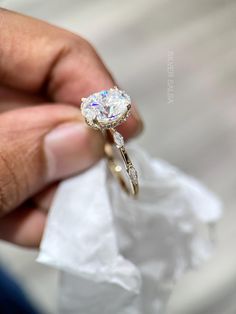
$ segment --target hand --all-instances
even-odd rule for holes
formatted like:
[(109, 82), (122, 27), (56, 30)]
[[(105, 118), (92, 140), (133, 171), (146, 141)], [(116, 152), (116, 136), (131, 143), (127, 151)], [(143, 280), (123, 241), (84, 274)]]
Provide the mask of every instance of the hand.
[[(84, 39), (62, 29), (57, 28), (43, 22), (8, 11), (0, 9), (0, 147), (0, 238), (18, 244), (28, 246), (37, 246), (40, 242), (47, 214), (42, 208), (49, 207), (55, 184), (61, 179), (74, 174), (79, 173), (92, 165), (103, 155), (103, 140), (100, 133), (89, 128), (84, 123), (79, 110), (80, 99), (96, 91), (109, 88), (115, 85), (114, 80), (91, 45)], [(142, 122), (134, 108), (125, 126), (119, 129), (126, 139), (136, 136), (142, 130)]]

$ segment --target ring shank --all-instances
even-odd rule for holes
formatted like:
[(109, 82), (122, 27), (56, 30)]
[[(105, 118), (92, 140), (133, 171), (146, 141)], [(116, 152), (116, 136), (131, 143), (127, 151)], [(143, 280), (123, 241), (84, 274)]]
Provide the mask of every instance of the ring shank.
[(125, 166), (126, 171), (129, 178), (130, 184), (130, 188), (128, 185), (122, 173), (122, 168), (117, 161), (114, 155), (113, 149), (113, 145), (107, 142), (105, 145), (105, 154), (107, 158), (108, 162), (108, 166), (110, 170), (113, 175), (118, 181), (123, 190), (129, 195), (133, 196), (133, 197), (137, 196), (139, 189), (137, 175), (137, 173), (124, 147), (124, 146), (118, 148), (119, 151)]

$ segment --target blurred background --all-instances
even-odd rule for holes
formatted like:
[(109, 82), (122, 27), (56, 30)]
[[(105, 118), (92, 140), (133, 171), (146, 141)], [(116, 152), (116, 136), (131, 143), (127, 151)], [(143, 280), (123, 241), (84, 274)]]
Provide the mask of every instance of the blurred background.
[[(236, 175), (235, 171), (236, 159), (236, 107), (235, 103), (236, 67), (236, 2), (232, 0), (125, 0), (114, 1), (106, 0), (53, 0), (49, 1), (31, 0), (14, 0), (0, 1), (1, 6), (42, 19), (80, 34), (92, 42), (116, 77), (120, 85), (125, 88), (137, 103), (145, 121), (146, 131), (138, 141), (154, 156), (166, 160), (199, 179), (220, 196), (224, 203), (225, 213), (217, 232), (218, 244), (211, 259), (198, 270), (187, 274), (179, 281), (169, 302), (168, 314), (236, 314), (236, 252), (234, 244), (236, 237)], [(58, 272), (34, 262), (38, 253), (11, 246), (5, 243), (0, 243), (0, 259), (16, 277), (33, 300), (46, 313), (56, 313), (56, 292)]]

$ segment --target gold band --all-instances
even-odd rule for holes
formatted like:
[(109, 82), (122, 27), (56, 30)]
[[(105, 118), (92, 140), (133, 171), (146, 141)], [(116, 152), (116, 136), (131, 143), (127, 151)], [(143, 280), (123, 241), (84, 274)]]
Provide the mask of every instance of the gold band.
[[(105, 145), (105, 153), (108, 161), (108, 165), (110, 170), (113, 175), (118, 181), (123, 190), (129, 195), (133, 196), (137, 196), (139, 189), (137, 172), (132, 163), (128, 155), (123, 143), (118, 144), (114, 143), (117, 148), (119, 151), (125, 166), (125, 169), (130, 182), (129, 186), (126, 180), (122, 174), (122, 168), (119, 163), (116, 159), (114, 155), (113, 149), (113, 145), (108, 142)], [(110, 132), (113, 136), (114, 139), (114, 134), (120, 134), (114, 129), (112, 128), (106, 131)]]
[[(108, 165), (112, 173), (126, 193), (132, 196), (137, 196), (139, 189), (137, 172), (130, 159), (124, 146), (124, 140), (121, 134), (114, 129), (116, 127), (125, 121), (126, 121), (131, 109), (131, 99), (125, 92), (120, 90), (116, 86), (107, 90), (103, 90), (81, 99), (81, 112), (84, 117), (86, 122), (89, 126), (102, 132), (107, 140), (105, 147), (105, 153), (108, 161)], [(117, 161), (113, 152), (113, 145), (109, 143), (109, 134), (113, 139), (113, 143), (117, 148), (121, 155), (130, 185), (122, 174), (122, 168)]]

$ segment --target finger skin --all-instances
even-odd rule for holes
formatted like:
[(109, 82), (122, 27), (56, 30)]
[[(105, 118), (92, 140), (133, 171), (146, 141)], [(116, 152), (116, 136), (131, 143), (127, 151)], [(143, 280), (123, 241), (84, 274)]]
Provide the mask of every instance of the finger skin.
[[(97, 161), (103, 154), (103, 139), (100, 133), (89, 128), (82, 122), (82, 118), (78, 109), (65, 105), (47, 105), (16, 110), (5, 113), (0, 115), (0, 215), (17, 207), (28, 198), (46, 187), (49, 183), (75, 173), (79, 173)], [(63, 129), (62, 137), (57, 135), (54, 142), (46, 140), (56, 131), (60, 135)], [(70, 132), (70, 127), (68, 128), (71, 124), (75, 124), (76, 130), (75, 134)]]
[[(86, 97), (91, 93), (114, 85), (114, 81), (100, 58), (92, 46), (83, 38), (67, 31), (53, 26), (42, 21), (4, 10), (0, 10), (0, 23), (1, 28), (0, 37), (0, 47), (1, 63), (0, 80), (3, 84), (29, 92), (38, 92), (44, 90), (55, 101), (66, 103), (73, 103), (79, 105), (82, 97)], [(20, 24), (20, 31), (16, 32)], [(25, 73), (28, 75), (21, 75)]]
[(45, 187), (47, 188), (45, 189), (36, 195), (32, 198), (32, 201), (35, 206), (36, 207), (46, 212), (48, 212), (51, 207), (52, 203), (58, 188), (58, 182), (55, 183), (50, 185), (50, 186)]
[[(44, 93), (47, 97), (53, 101), (80, 106), (81, 98), (103, 89), (107, 89), (117, 84), (116, 83), (95, 50), (86, 40), (79, 36), (41, 21), (5, 10), (0, 10), (0, 83), (30, 93)], [(142, 131), (142, 123), (140, 117), (137, 120), (137, 114), (130, 116), (125, 125), (121, 126), (120, 130), (126, 138), (134, 137)], [(15, 29), (19, 29), (18, 33)]]
[(43, 211), (37, 208), (21, 207), (6, 215), (0, 219), (0, 239), (19, 245), (31, 248), (35, 248), (39, 246), (41, 240), (47, 217), (47, 214)]
[(0, 113), (1, 113), (12, 110), (42, 104), (47, 103), (50, 101), (49, 100), (42, 96), (35, 94), (31, 94), (12, 88), (0, 85)]

